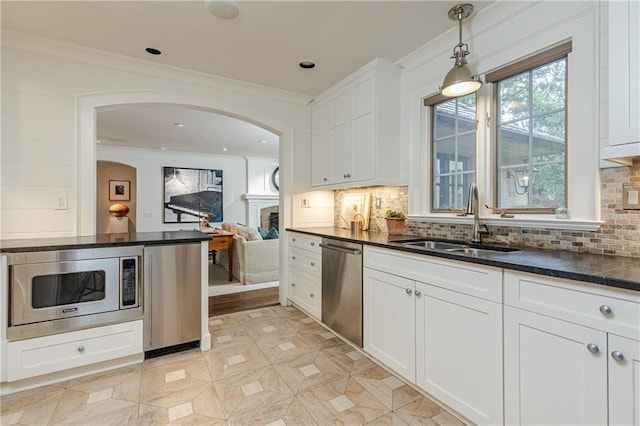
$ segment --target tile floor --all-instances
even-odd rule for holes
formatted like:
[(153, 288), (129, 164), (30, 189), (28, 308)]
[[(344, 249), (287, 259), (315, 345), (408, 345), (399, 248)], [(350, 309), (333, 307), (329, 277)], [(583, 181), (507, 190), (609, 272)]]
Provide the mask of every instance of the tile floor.
[(194, 350), (148, 360), (140, 365), (128, 367), (2, 397), (0, 424), (41, 425), (122, 425), (195, 424), (218, 425), (327, 425), (332, 424), (355, 425), (462, 425), (455, 417), (328, 331), (294, 307), (276, 306), (209, 318), (213, 349), (207, 353)]

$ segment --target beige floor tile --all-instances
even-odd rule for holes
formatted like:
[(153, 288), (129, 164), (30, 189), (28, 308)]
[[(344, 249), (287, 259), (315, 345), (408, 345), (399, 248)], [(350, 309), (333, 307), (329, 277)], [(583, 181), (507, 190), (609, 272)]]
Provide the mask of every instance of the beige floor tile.
[(448, 412), (444, 411), (431, 418), (439, 425), (444, 426), (463, 426), (464, 424), (463, 422), (456, 418)]
[(420, 397), (414, 401), (394, 411), (394, 412), (408, 424), (425, 425), (434, 425), (438, 424), (431, 418), (445, 411), (432, 401), (425, 397)]
[(90, 393), (110, 388), (113, 388), (112, 398), (119, 399), (134, 402), (138, 402), (139, 398), (139, 390), (141, 370), (141, 365), (136, 365), (100, 373), (86, 377), (70, 380), (66, 384), (65, 388)]
[(128, 424), (137, 420), (138, 410), (138, 404), (132, 402), (110, 398), (104, 399), (88, 404), (90, 394), (84, 392), (66, 389), (62, 395), (54, 412), (50, 420), (49, 424), (56, 425), (74, 425), (83, 424), (90, 425), (113, 424)]
[(210, 384), (205, 387), (198, 395), (193, 398), (192, 403), (193, 409), (195, 414), (214, 419), (223, 420), (226, 418), (226, 414), (222, 404), (222, 402), (215, 388), (214, 384)]
[(313, 418), (307, 410), (297, 398), (294, 398), (287, 410), (285, 415), (283, 419), (284, 423), (288, 426), (313, 426), (317, 425)]
[(388, 414), (371, 421), (366, 425), (375, 426), (407, 426), (409, 425), (400, 418), (400, 417), (393, 413)]
[(249, 425), (267, 424), (283, 418), (293, 399), (293, 395), (286, 395), (273, 392), (265, 391), (256, 394), (246, 398), (240, 403), (228, 418), (229, 423), (239, 423)]
[[(46, 386), (30, 390), (16, 393), (2, 397), (0, 405), (0, 410), (3, 419), (7, 416), (7, 424), (11, 419), (11, 422), (27, 425), (40, 425), (47, 424), (51, 418), (61, 397), (64, 392), (64, 388), (57, 386)], [(17, 413), (21, 413), (19, 418), (16, 420)]]
[(262, 351), (255, 344), (251, 344), (216, 352), (211, 351), (203, 354), (203, 358), (207, 366), (210, 376), (214, 381), (218, 380), (231, 378), (235, 376), (249, 374), (253, 371), (263, 369), (270, 365), (269, 361)]

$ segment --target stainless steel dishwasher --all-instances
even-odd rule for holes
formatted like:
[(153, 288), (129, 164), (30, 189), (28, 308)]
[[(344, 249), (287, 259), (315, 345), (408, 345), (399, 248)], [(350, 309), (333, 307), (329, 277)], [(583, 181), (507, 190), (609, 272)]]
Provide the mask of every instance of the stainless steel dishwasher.
[(144, 350), (148, 351), (147, 356), (154, 351), (179, 345), (190, 346), (201, 339), (201, 243), (185, 243), (180, 244), (153, 245), (144, 247), (145, 276), (144, 281)]
[(321, 245), (322, 251), (322, 322), (341, 335), (360, 347), (363, 347), (362, 330), (362, 291), (363, 287), (362, 278), (362, 245), (323, 237)]

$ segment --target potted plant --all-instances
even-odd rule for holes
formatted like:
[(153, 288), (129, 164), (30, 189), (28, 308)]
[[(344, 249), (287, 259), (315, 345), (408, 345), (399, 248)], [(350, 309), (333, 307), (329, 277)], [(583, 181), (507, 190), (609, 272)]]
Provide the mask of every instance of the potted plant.
[(391, 210), (387, 210), (385, 213), (385, 219), (387, 224), (388, 234), (403, 234), (404, 224), (406, 217), (403, 212)]

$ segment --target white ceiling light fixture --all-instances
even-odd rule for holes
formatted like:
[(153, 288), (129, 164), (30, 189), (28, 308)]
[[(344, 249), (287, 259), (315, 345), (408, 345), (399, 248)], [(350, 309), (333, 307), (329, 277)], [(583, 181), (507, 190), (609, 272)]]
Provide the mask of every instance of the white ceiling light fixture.
[(236, 1), (230, 0), (205, 0), (205, 5), (211, 14), (221, 19), (230, 20), (234, 19), (239, 16), (239, 9)]
[(467, 44), (462, 42), (462, 21), (473, 13), (474, 8), (472, 4), (458, 4), (449, 10), (448, 15), (449, 19), (454, 20), (459, 22), (459, 43), (454, 48), (452, 57), (455, 61), (454, 67), (449, 71), (445, 77), (441, 88), (441, 92), (444, 96), (451, 97), (457, 97), (466, 95), (474, 92), (478, 90), (482, 87), (482, 82), (478, 76), (473, 74), (467, 66), (466, 56), (470, 55)]
[(175, 127), (182, 128), (184, 127), (184, 124), (179, 122), (177, 122), (173, 124)]

